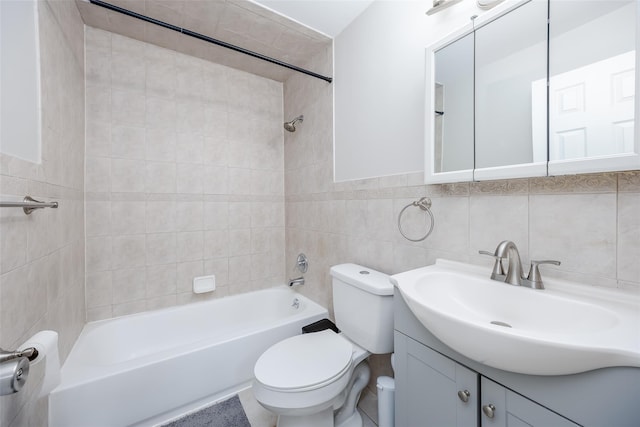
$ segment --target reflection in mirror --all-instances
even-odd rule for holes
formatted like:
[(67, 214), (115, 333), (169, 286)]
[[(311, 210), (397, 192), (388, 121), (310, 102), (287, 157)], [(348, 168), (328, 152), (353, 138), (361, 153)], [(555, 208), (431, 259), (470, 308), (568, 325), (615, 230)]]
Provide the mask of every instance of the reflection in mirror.
[(473, 131), (473, 79), (474, 47), (473, 32), (435, 52), (434, 133), (434, 172), (439, 173), (474, 169), (473, 151), (474, 136)]
[(546, 85), (534, 83), (540, 80), (545, 81), (547, 73), (547, 2), (531, 1), (476, 30), (476, 81), (475, 90), (476, 100), (475, 169), (534, 163), (541, 167), (530, 175), (546, 175)]
[(637, 149), (634, 142), (635, 64), (636, 1), (632, 0), (580, 0), (576, 1), (552, 1), (550, 7), (551, 24), (550, 29), (549, 130), (549, 157), (550, 161), (617, 155), (633, 152)]

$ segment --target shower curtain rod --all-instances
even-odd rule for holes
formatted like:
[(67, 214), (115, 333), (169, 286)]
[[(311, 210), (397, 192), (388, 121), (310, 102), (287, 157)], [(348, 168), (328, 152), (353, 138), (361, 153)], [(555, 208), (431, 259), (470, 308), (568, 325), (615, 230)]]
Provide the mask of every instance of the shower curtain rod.
[(270, 57), (217, 39), (177, 26), (152, 18), (100, 0), (89, 0), (90, 3), (150, 23), (202, 40), (261, 60), (305, 74), (325, 81), (331, 83), (333, 79), (296, 66)]

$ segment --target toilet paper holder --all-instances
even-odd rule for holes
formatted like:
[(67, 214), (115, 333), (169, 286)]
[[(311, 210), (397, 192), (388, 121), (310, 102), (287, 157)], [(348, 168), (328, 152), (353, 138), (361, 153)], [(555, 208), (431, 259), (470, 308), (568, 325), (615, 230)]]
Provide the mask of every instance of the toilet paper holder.
[(38, 350), (34, 347), (30, 347), (22, 350), (8, 351), (0, 348), (0, 364), (19, 358), (26, 357), (30, 362), (36, 359), (38, 355)]
[(30, 347), (22, 350), (8, 351), (0, 348), (0, 395), (6, 395), (18, 392), (24, 385), (27, 379), (29, 372), (29, 363), (38, 357), (38, 350), (34, 347)]

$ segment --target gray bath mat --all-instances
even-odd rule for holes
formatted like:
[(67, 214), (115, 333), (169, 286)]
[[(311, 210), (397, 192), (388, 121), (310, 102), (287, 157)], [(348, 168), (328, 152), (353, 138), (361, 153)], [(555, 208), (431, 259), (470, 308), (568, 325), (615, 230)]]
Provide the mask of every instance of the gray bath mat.
[(236, 395), (231, 398), (200, 410), (185, 416), (172, 422), (163, 425), (163, 427), (251, 427), (241, 403), (239, 397)]

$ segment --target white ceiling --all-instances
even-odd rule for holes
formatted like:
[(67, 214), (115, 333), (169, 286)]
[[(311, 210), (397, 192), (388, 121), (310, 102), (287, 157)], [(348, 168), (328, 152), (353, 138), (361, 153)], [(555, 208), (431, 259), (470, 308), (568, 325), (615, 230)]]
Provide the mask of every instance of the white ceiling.
[(253, 0), (256, 2), (278, 13), (296, 21), (324, 34), (334, 38), (374, 1), (372, 0)]

